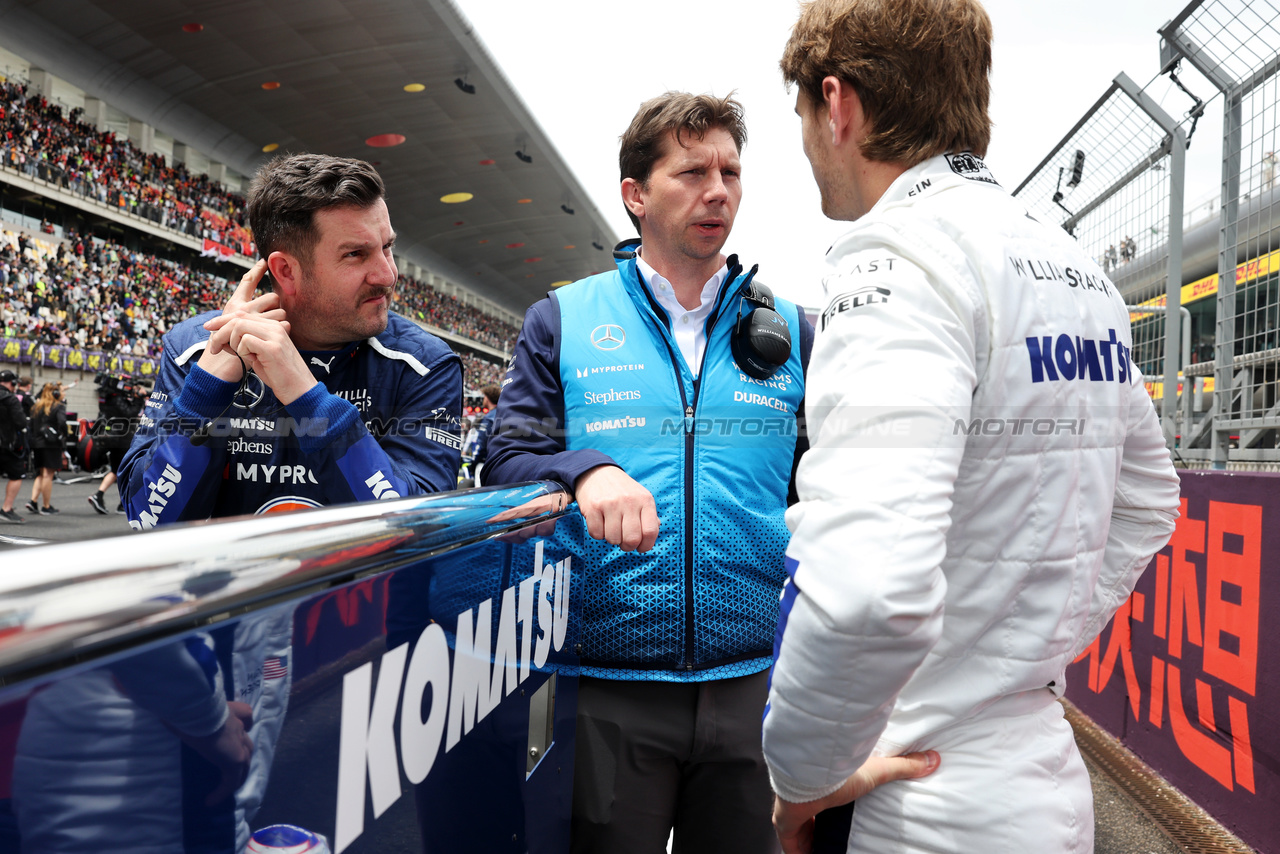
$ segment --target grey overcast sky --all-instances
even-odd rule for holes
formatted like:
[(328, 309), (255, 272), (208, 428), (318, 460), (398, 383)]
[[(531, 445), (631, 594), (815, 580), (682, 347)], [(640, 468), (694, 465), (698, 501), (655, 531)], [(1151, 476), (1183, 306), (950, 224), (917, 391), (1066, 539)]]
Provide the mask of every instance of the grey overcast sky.
[[(847, 226), (827, 219), (820, 212), (817, 191), (801, 148), (793, 93), (786, 92), (776, 65), (800, 7), (789, 0), (652, 0), (639, 4), (576, 0), (455, 0), (598, 206), (622, 238), (635, 234), (620, 202), (617, 162), (618, 137), (642, 101), (669, 89), (722, 94), (735, 90), (746, 109), (749, 137), (743, 153), (744, 199), (725, 253), (737, 252), (745, 264), (760, 263), (760, 277), (779, 294), (814, 308), (825, 304), (821, 284), (823, 252)], [(1080, 0), (1069, 4), (1039, 0), (987, 0), (995, 32), (991, 110), (995, 126), (987, 163), (1003, 185), (1013, 190), (1123, 70), (1141, 86), (1159, 71), (1158, 28), (1182, 10), (1184, 2)], [(1188, 205), (1215, 191), (1214, 151), (1207, 168), (1189, 173)], [(1177, 117), (1191, 104), (1162, 78), (1149, 91)], [(1220, 145), (1220, 118), (1205, 117), (1192, 149)], [(1208, 86), (1196, 78), (1202, 98), (1209, 98)]]

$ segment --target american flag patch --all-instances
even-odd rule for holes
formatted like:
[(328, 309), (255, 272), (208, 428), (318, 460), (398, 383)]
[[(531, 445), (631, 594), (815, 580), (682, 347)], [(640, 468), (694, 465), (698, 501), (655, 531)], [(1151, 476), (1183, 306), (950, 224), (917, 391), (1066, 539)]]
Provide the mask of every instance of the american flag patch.
[(266, 659), (263, 666), (263, 676), (264, 680), (272, 680), (282, 678), (288, 674), (288, 656), (282, 656), (280, 657), (271, 657)]

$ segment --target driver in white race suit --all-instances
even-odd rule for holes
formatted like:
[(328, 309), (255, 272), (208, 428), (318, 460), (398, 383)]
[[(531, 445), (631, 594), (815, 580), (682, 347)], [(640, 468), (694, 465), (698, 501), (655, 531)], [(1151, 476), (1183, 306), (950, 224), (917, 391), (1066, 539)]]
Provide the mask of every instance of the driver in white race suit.
[(807, 851), (815, 813), (856, 798), (849, 852), (1092, 852), (1094, 823), (1090, 782), (1060, 705), (1066, 667), (1101, 631), (1175, 527), (1180, 487), (1151, 401), (1132, 359), (1128, 311), (1120, 294), (1089, 256), (1054, 223), (1042, 223), (996, 182), (981, 159), (989, 140), (990, 21), (977, 0), (818, 0), (803, 9), (780, 64), (786, 81), (797, 84), (803, 143), (829, 217), (857, 222), (828, 253), (827, 298), (810, 364), (806, 412), (811, 447), (797, 470), (798, 503), (786, 513), (792, 534), (763, 739), (775, 793), (775, 824), (785, 852)]

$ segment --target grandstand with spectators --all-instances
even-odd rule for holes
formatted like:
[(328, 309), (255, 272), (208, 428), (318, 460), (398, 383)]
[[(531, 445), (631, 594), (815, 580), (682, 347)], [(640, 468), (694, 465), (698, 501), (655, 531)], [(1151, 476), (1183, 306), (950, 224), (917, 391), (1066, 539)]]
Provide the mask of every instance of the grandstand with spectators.
[[(162, 335), (177, 323), (197, 313), (222, 306), (238, 271), (223, 265), (217, 273), (206, 258), (247, 264), (255, 252), (251, 235), (245, 225), (244, 195), (160, 152), (146, 152), (128, 138), (87, 121), (85, 108), (54, 102), (19, 78), (0, 81), (0, 219), (5, 221), (0, 244), (0, 361), (30, 362), (39, 367), (66, 369), (101, 366), (115, 354), (138, 358), (130, 363), (142, 375), (153, 373)], [(472, 390), (498, 381), (519, 329), (514, 323), (460, 298), (456, 285), (447, 292), (424, 280), (401, 272), (392, 308), (446, 338), (463, 358), (465, 387)], [(162, 230), (200, 241), (198, 253), (189, 242), (156, 240), (154, 229), (149, 235), (68, 204), (67, 196), (95, 201), (116, 212), (145, 220)], [(32, 196), (7, 178), (23, 176), (45, 191)]]

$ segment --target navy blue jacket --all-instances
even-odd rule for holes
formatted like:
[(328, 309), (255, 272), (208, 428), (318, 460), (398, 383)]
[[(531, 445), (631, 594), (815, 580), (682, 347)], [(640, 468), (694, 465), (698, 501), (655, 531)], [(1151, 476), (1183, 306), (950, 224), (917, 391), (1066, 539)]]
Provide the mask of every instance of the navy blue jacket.
[(496, 418), (496, 406), (480, 418), (476, 429), (477, 433), (473, 459), (473, 464), (477, 466), (487, 462), (489, 441), (493, 434)]
[[(219, 313), (211, 312), (187, 320), (166, 334), (158, 379), (140, 420), (139, 428), (121, 468), (121, 490), (131, 526), (138, 530), (175, 522), (389, 498), (454, 489), (460, 461), (462, 384), (460, 358), (438, 339), (394, 313), (383, 333), (339, 350), (301, 353), (319, 384), (285, 408), (254, 374), (243, 399), (235, 398), (239, 383), (221, 381), (196, 365), (209, 337), (202, 324)], [(207, 441), (191, 441), (197, 431), (208, 434)]]

